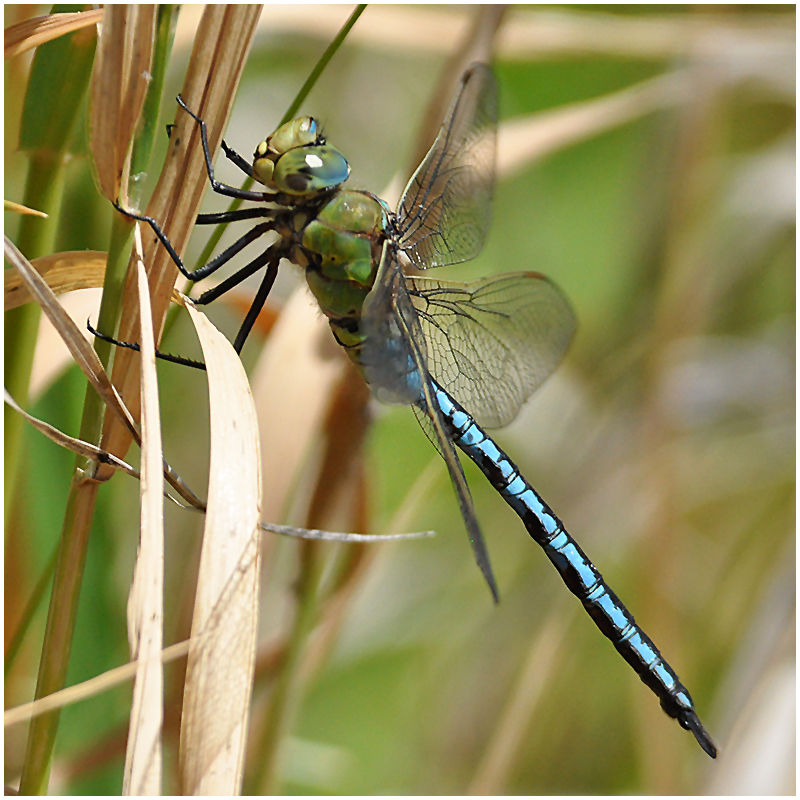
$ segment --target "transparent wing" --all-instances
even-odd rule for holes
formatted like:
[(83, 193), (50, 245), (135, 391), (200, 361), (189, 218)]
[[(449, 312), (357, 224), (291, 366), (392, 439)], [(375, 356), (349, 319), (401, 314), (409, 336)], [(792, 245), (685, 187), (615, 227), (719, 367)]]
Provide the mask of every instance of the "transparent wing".
[(435, 402), (426, 363), (426, 349), (420, 322), (405, 285), (406, 280), (399, 266), (392, 243), (386, 242), (374, 287), (364, 304), (361, 328), (366, 337), (361, 350), (361, 359), (366, 379), (375, 395), (384, 401), (413, 404), (417, 419), (445, 461), (477, 563), (496, 601), (499, 597), (486, 546), (477, 519), (470, 491), (454, 445), (447, 433), (438, 407)]
[[(360, 359), (366, 380), (375, 396), (384, 402), (406, 404), (414, 404), (422, 393), (422, 381), (419, 368), (410, 344), (407, 329), (417, 342), (422, 342), (423, 336), (417, 317), (408, 295), (403, 274), (398, 262), (395, 245), (386, 240), (373, 288), (367, 296), (363, 307), (360, 328), (365, 338), (360, 353)], [(424, 360), (425, 350), (423, 345), (420, 349)]]
[(555, 369), (561, 360), (574, 334), (575, 318), (569, 303), (559, 289), (543, 275), (530, 272), (519, 272), (467, 283), (436, 281), (421, 277), (406, 277), (405, 281), (427, 346), (427, 367), (434, 379), (484, 426), (501, 428), (515, 418), (521, 406)]
[(497, 85), (492, 71), (484, 64), (473, 64), (463, 77), (461, 85), (436, 140), (406, 187), (398, 207), (399, 245), (417, 268), (424, 269), (463, 262), (475, 257), (480, 252), (489, 227), (495, 168), (497, 109)]

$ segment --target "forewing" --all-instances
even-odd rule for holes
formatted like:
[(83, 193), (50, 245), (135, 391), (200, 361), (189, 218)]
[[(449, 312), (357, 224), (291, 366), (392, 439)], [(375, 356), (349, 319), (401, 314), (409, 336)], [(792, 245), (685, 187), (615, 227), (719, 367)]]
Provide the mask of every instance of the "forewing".
[(561, 360), (574, 334), (575, 318), (569, 303), (559, 289), (544, 276), (530, 272), (519, 272), (467, 283), (436, 281), (421, 277), (406, 277), (406, 282), (427, 346), (427, 367), (434, 379), (485, 427), (503, 427), (515, 418), (521, 406), (555, 369)]
[(461, 85), (436, 140), (408, 184), (398, 207), (399, 245), (416, 267), (422, 269), (458, 263), (474, 258), (480, 251), (489, 228), (495, 169), (497, 111), (497, 85), (492, 71), (484, 64), (473, 64), (463, 77)]

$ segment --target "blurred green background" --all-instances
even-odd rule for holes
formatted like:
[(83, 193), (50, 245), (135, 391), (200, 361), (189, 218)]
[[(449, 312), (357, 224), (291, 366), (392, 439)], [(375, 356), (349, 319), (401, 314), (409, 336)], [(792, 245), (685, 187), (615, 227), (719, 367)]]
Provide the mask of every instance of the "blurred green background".
[[(582, 611), (514, 515), (470, 463), (465, 467), (500, 585), (502, 603), (495, 608), (471, 557), (446, 471), (408, 409), (374, 407), (367, 452), (370, 530), (382, 532), (402, 507), (412, 509), (405, 530), (436, 529), (436, 539), (382, 546), (348, 606), (332, 655), (311, 681), (283, 755), (283, 791), (302, 794), (794, 793), (794, 449), (795, 165), (794, 6), (580, 6), (511, 6), (498, 37), (496, 60), (502, 122), (612, 95), (649, 78), (681, 72), (683, 99), (596, 129), (585, 120), (541, 159), (526, 162), (498, 182), (491, 235), (481, 257), (446, 273), (464, 279), (515, 270), (541, 271), (564, 288), (580, 324), (566, 362), (497, 439), (550, 504), (687, 685), (722, 754), (712, 763), (671, 719)], [(477, 7), (371, 6), (303, 105), (352, 164), (351, 186), (381, 193), (396, 173), (407, 173), (423, 111), (461, 28)], [(137, 540), (137, 485), (121, 476), (100, 493), (68, 683), (81, 681), (128, 660), (125, 605)], [(351, 7), (267, 7), (241, 83), (226, 140), (244, 154), (271, 131)], [(13, 508), (6, 554), (6, 641), (57, 543), (73, 458), (27, 429), (22, 483)], [(120, 791), (131, 688), (126, 685), (64, 711), (50, 792), (100, 795)], [(162, 363), (162, 408), (166, 456), (197, 492), (204, 491), (208, 436), (205, 376)], [(85, 156), (70, 162), (56, 250), (107, 249), (111, 210), (94, 188)], [(167, 644), (181, 638), (191, 606), (200, 520), (171, 508), (167, 512)], [(16, 141), (28, 59), (6, 63), (6, 199), (21, 201), (27, 165)], [(86, 382), (72, 366), (39, 395), (30, 411), (75, 436)], [(32, 697), (45, 618), (43, 602), (6, 683), (7, 707)], [(179, 25), (162, 105), (163, 123), (172, 122), (189, 52), (196, 8), (187, 5)], [(267, 667), (257, 677), (247, 775), (258, 770), (257, 742), (272, 678)], [(270, 575), (272, 599), (292, 584), (295, 543), (280, 543)], [(21, 725), (6, 735), (6, 780), (15, 781), (26, 740)], [(196, 353), (186, 319), (179, 319), (163, 346), (168, 352)], [(242, 312), (219, 302), (208, 314), (232, 339)], [(261, 610), (267, 638), (285, 626), (286, 608), (270, 603)], [(271, 302), (276, 308), (302, 278), (286, 264)], [(177, 718), (167, 713), (167, 775), (177, 744)], [(166, 668), (175, 704), (182, 663)], [(220, 159), (218, 177), (238, 185), (240, 176)], [(163, 136), (153, 159), (154, 182), (167, 144)], [(225, 202), (209, 193), (203, 210), (222, 210)], [(200, 253), (206, 232), (194, 236), (189, 262)], [(246, 366), (258, 357), (256, 339), (244, 352)], [(6, 212), (6, 232), (13, 240), (18, 220)], [(6, 5), (6, 26), (23, 12)]]

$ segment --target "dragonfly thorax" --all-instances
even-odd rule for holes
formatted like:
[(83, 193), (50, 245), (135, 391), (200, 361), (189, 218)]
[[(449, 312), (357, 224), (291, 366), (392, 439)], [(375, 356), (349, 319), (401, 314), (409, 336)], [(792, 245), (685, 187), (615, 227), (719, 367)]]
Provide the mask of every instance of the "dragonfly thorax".
[(346, 180), (350, 172), (349, 164), (341, 153), (335, 148), (326, 144), (315, 120), (310, 117), (302, 117), (284, 124), (256, 147), (253, 163), (253, 176), (271, 190), (297, 196), (312, 195), (335, 188)]
[(386, 237), (386, 211), (384, 205), (368, 192), (340, 190), (331, 197), (302, 231), (301, 248), (309, 262), (306, 271), (306, 280), (323, 313), (327, 316), (335, 337), (357, 364), (357, 351), (363, 341), (359, 321), (364, 302), (373, 285), (383, 242)]

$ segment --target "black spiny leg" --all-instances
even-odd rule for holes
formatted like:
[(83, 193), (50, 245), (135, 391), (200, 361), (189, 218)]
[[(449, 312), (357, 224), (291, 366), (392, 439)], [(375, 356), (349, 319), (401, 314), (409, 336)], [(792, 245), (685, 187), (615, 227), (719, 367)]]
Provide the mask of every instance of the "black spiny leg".
[[(166, 361), (194, 368), (205, 371), (207, 366), (202, 362), (166, 353), (156, 350), (155, 353), (156, 357)], [(87, 320), (87, 329), (96, 337), (117, 346), (140, 352), (140, 344), (122, 341), (106, 335), (93, 328), (89, 320)]]
[(231, 211), (202, 214), (199, 214), (196, 219), (196, 224), (219, 224), (266, 217), (271, 218), (275, 216), (276, 210), (271, 208), (258, 207), (258, 208), (239, 209)]
[[(274, 195), (267, 192), (257, 192), (244, 190), (218, 182), (215, 178), (210, 149), (207, 137), (207, 127), (205, 121), (188, 108), (182, 97), (178, 95), (177, 100), (181, 107), (200, 125), (201, 139), (209, 180), (213, 191), (219, 194), (245, 200), (251, 200), (259, 202), (270, 202), (274, 200)], [(224, 151), (228, 157), (248, 174), (252, 177), (252, 168), (245, 166), (247, 162), (232, 149), (225, 145)]]
[(226, 143), (223, 138), (221, 145), (223, 151), (226, 157), (231, 161), (241, 170), (251, 178), (254, 178), (253, 169), (252, 164), (245, 159)]
[[(155, 234), (167, 251), (180, 272), (189, 280), (196, 282), (210, 275), (226, 263), (245, 247), (275, 227), (275, 221), (270, 219), (258, 225), (240, 238), (219, 255), (203, 266), (193, 271), (187, 268), (156, 220), (146, 215), (139, 214), (121, 207), (119, 202), (113, 203), (119, 212), (133, 219), (148, 223)], [(262, 214), (253, 216), (264, 216)]]
[(235, 273), (203, 293), (194, 302), (198, 305), (205, 305), (212, 302), (239, 284), (269, 263), (276, 256), (278, 262), (282, 256), (282, 251), (278, 243), (269, 248)]
[(234, 341), (234, 350), (240, 354), (245, 341), (262, 309), (276, 277), (281, 256), (279, 251), (272, 252), (268, 250), (264, 255), (268, 257), (267, 268), (260, 287)]

